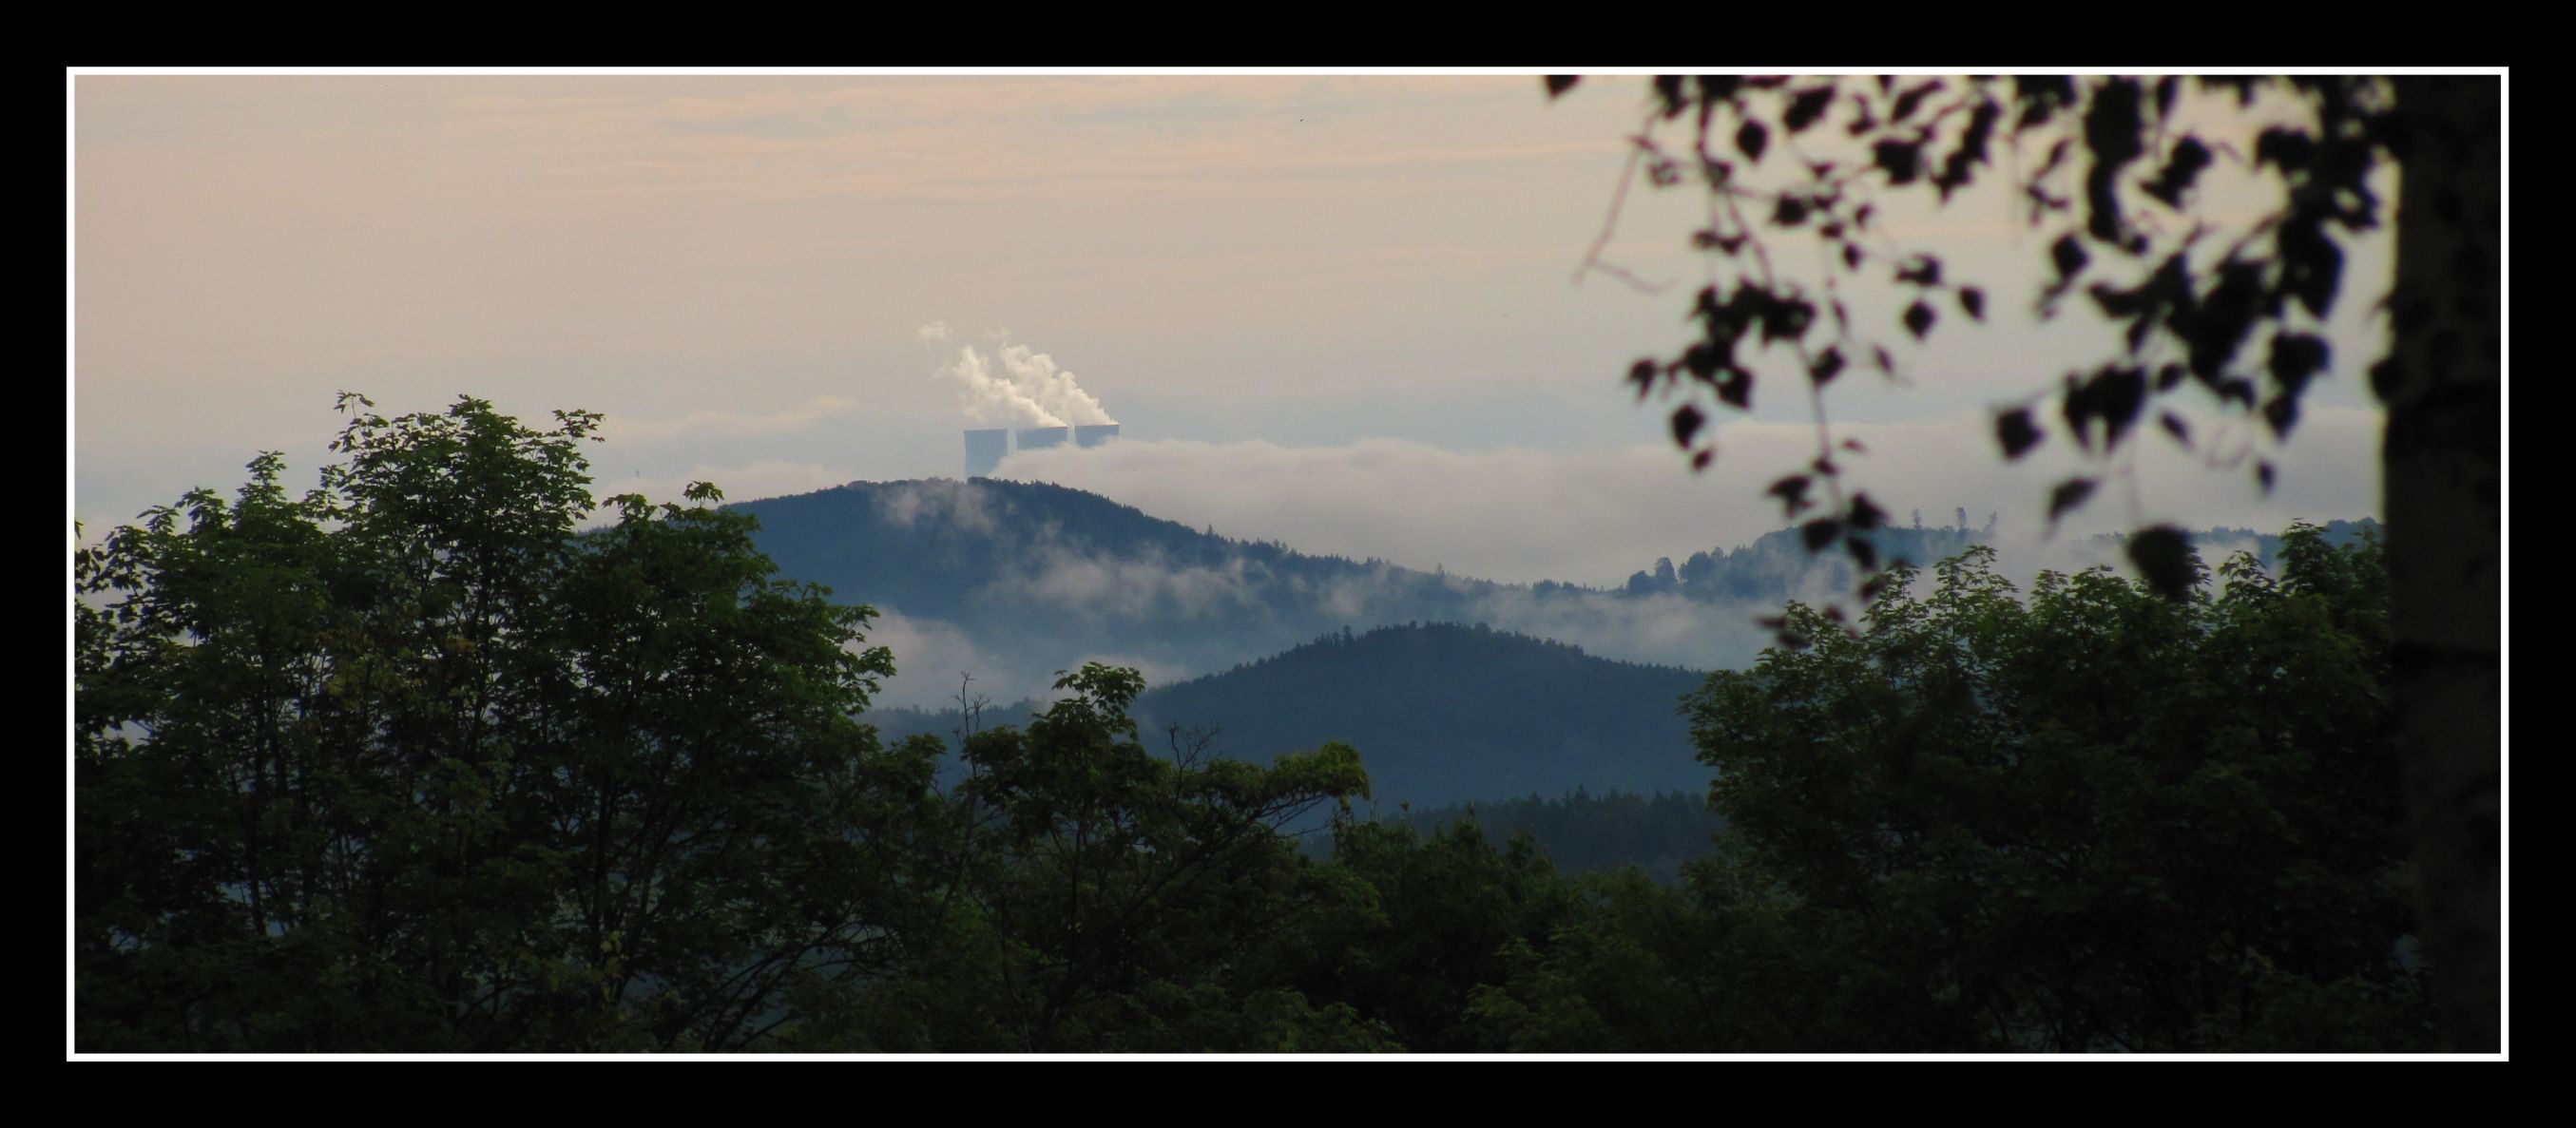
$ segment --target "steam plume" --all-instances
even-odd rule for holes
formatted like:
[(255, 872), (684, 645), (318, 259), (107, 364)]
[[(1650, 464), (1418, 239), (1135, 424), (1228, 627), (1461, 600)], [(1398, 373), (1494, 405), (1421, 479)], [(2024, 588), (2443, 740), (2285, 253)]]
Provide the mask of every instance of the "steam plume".
[(1020, 345), (1004, 345), (989, 357), (971, 344), (960, 348), (955, 359), (938, 370), (939, 377), (957, 382), (962, 408), (977, 423), (1031, 427), (1051, 427), (1115, 423), (1096, 398), (1080, 388), (1072, 372), (1061, 369), (1051, 357)]

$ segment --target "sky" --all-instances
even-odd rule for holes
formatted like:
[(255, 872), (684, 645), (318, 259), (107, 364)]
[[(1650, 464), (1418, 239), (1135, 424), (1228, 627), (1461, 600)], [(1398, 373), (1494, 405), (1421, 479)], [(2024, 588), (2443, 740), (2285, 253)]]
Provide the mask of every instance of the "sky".
[[(197, 486), (234, 487), (255, 452), (282, 450), (302, 482), (324, 461), (338, 391), (365, 392), (387, 413), (436, 410), (465, 393), (530, 419), (562, 407), (605, 412), (607, 442), (590, 448), (600, 489), (670, 499), (698, 479), (740, 500), (867, 480), (958, 476), (966, 426), (1117, 420), (1123, 438), (1106, 448), (1013, 454), (1000, 475), (1058, 481), (1222, 534), (1497, 579), (1614, 584), (1658, 557), (1747, 542), (1781, 522), (1760, 489), (1813, 454), (1810, 405), (1779, 377), (1747, 416), (1719, 413), (1717, 465), (1695, 476), (1667, 438), (1664, 403), (1638, 403), (1620, 381), (1631, 361), (1685, 346), (1689, 298), (1712, 265), (1687, 245), (1707, 206), (1697, 189), (1631, 190), (1600, 255), (1661, 293), (1578, 272), (1610, 212), (1649, 87), (1642, 75), (1591, 80), (1553, 101), (1529, 75), (81, 75), (70, 79), (71, 515), (93, 534)], [(2039, 326), (2023, 312), (2051, 231), (2016, 224), (2007, 197), (1967, 193), (1944, 209), (1890, 203), (1887, 228), (1996, 294), (1986, 327), (1950, 318), (1918, 349), (1891, 330), (1905, 383), (1848, 375), (1827, 400), (1833, 422), (1870, 448), (1850, 470), (1886, 510), (1943, 524), (1958, 507), (2037, 539), (2048, 485), (2084, 468), (2060, 442), (2015, 466), (1996, 457), (1989, 412), (2112, 357), (2112, 335), (2083, 317)], [(2059, 536), (2160, 522), (2257, 527), (2378, 514), (2378, 414), (2360, 375), (2383, 341), (2369, 308), (2387, 284), (2385, 239), (2353, 244), (2330, 369), (2286, 448), (2210, 414), (2197, 433), (2280, 463), (2277, 492), (2261, 496), (2244, 461), (2216, 470), (2151, 435), (2124, 480), (2066, 522)], [(1049, 388), (1044, 418), (1014, 415), (989, 385), (1016, 373)], [(1894, 288), (1853, 294), (1863, 322), (1894, 326)], [(2214, 214), (2248, 214), (2220, 169), (2205, 189)], [(2248, 122), (2218, 115), (2211, 137), (2250, 139)]]

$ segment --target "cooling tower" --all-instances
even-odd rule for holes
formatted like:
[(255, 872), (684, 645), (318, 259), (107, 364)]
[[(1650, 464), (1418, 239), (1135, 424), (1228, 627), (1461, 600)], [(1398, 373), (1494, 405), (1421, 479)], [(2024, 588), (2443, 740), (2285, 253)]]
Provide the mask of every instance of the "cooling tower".
[(971, 478), (991, 475), (1008, 451), (1008, 429), (977, 429), (963, 431), (965, 452), (965, 477)]
[(1064, 445), (1068, 437), (1069, 428), (1061, 426), (1054, 427), (1028, 428), (1017, 431), (1016, 449), (1023, 451), (1042, 449)]
[(1088, 448), (1098, 446), (1117, 437), (1120, 429), (1118, 424), (1110, 424), (1075, 426), (1072, 431), (1073, 440), (1078, 447)]

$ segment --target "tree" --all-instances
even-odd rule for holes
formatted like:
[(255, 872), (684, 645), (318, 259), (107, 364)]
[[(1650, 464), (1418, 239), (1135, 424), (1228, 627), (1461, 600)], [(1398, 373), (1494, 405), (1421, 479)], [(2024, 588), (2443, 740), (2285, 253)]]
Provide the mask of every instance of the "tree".
[(877, 1050), (979, 1050), (1029, 1052), (1351, 1050), (1385, 1048), (1384, 1034), (1345, 1005), (1312, 1005), (1279, 970), (1306, 932), (1343, 911), (1354, 892), (1349, 883), (1303, 856), (1285, 830), (1368, 791), (1356, 752), (1337, 743), (1262, 765), (1208, 756), (1210, 741), (1173, 732), (1169, 757), (1148, 752), (1126, 711), (1144, 685), (1136, 671), (1092, 663), (1059, 679), (1063, 696), (1024, 729), (1006, 726), (965, 733), (960, 745), (968, 775), (941, 804), (946, 829), (919, 840), (929, 917), (906, 923), (905, 960), (798, 1035), (800, 1045)]
[(2220, 569), (2224, 590), (2173, 601), (2099, 569), (2068, 576), (2043, 572), (2024, 602), (1981, 548), (1940, 564), (1934, 591), (1917, 598), (1908, 568), (1873, 600), (1857, 638), (1796, 604), (1789, 618), (1817, 641), (1804, 651), (1772, 649), (1752, 672), (1720, 672), (1690, 707), (1702, 759), (1718, 770), (1712, 801), (1730, 822), (1732, 885), (1767, 889), (1814, 987), (1789, 996), (1809, 1037), (1830, 1048), (1887, 1050), (2380, 1051), (2430, 1048), (2430, 1011), (2411, 944), (2395, 753), (2382, 736), (2390, 719), (2387, 599), (2377, 545), (2330, 548), (2314, 526), (2293, 528), (2278, 581), (2243, 554)]
[[(1895, 327), (1914, 339), (1933, 333), (1950, 310), (1983, 321), (1988, 291), (1873, 228), (1881, 198), (1916, 191), (1944, 203), (1989, 173), (1998, 141), (2047, 145), (2010, 186), (2041, 238), (2053, 278), (2035, 297), (2042, 315), (2087, 304), (2119, 330), (2117, 354), (1996, 414), (1996, 441), (2010, 460), (2051, 439), (2038, 407), (2053, 402), (2065, 435), (2104, 467), (2149, 417), (2170, 442), (2205, 442), (2172, 407), (2192, 396), (2287, 439), (2305, 393), (2333, 359), (2317, 328), (2342, 299), (2343, 240), (2383, 222), (2378, 172), (2398, 173), (2396, 282), (2385, 303), (2393, 346), (2369, 373), (2388, 414), (2383, 461), (2396, 714), (2428, 960), (2436, 970), (2445, 1047), (2481, 1052), (2500, 1048), (2501, 297), (2501, 81), (2493, 77), (2097, 78), (1803, 80), (1718, 75), (1659, 77), (1631, 159), (1656, 186), (1698, 184), (1710, 194), (1711, 223), (1691, 237), (1733, 275), (1698, 292), (1692, 309), (1700, 334), (1675, 357), (1639, 359), (1627, 375), (1638, 394), (1682, 391), (1671, 434), (1699, 469), (1713, 463), (1704, 403), (1746, 408), (1771, 356), (1793, 368), (1817, 415), (1816, 459), (1768, 485), (1814, 551), (1838, 545), (1866, 571), (1881, 565), (1868, 533), (1887, 521), (1865, 490), (1845, 487), (1859, 444), (1836, 440), (1824, 410), (1827, 387), (1857, 363), (1893, 373), (1889, 352), (1850, 315), (1840, 287), (1879, 272), (1910, 294)], [(2189, 131), (2183, 110), (2208, 96), (2285, 99), (2301, 120), (2262, 128), (2247, 153)], [(2211, 169), (2239, 170), (2278, 195), (2251, 226), (2229, 232), (2201, 209), (2196, 187)], [(2184, 598), (2193, 573), (2181, 530), (2157, 525), (2130, 537), (2131, 559), (2166, 597)], [(1767, 243), (1783, 235), (1817, 239), (1825, 264), (1814, 277), (1783, 270)], [(2045, 505), (2052, 520), (2093, 497), (2103, 473), (2053, 483)], [(1801, 145), (1840, 133), (1836, 148), (1810, 155)], [(2267, 491), (2275, 471), (2257, 458), (2252, 473)], [(1863, 603), (1890, 579), (1882, 573), (1863, 582)], [(1576, 80), (1552, 76), (1549, 93), (1563, 95)]]
[(931, 762), (905, 749), (886, 753), (853, 717), (892, 665), (886, 650), (860, 645), (868, 608), (835, 606), (822, 590), (772, 579), (745, 517), (712, 507), (714, 488), (692, 486), (689, 506), (615, 497), (611, 524), (580, 532), (593, 507), (580, 448), (599, 416), (571, 410), (537, 431), (466, 397), (443, 412), (383, 418), (361, 397), (343, 396), (348, 419), (318, 490), (290, 499), (278, 455), (261, 454), (234, 500), (200, 489), (76, 556), (76, 1046), (112, 1050), (333, 1050), (724, 1049), (757, 1044), (784, 1019), (792, 990), (881, 967), (911, 801), (928, 788)]

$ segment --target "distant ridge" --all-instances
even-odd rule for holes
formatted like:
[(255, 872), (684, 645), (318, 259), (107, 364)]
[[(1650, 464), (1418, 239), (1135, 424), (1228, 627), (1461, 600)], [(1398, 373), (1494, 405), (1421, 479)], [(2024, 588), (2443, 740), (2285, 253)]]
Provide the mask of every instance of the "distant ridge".
[[(1694, 758), (1678, 702), (1705, 682), (1704, 671), (1605, 660), (1568, 645), (1481, 626), (1417, 624), (1326, 636), (1228, 671), (1148, 689), (1133, 709), (1151, 748), (1164, 752), (1166, 729), (1214, 728), (1216, 752), (1256, 761), (1338, 740), (1360, 750), (1380, 811), (1566, 793), (1580, 789), (1704, 793), (1708, 773)], [(892, 740), (920, 731), (945, 737), (959, 725), (956, 711), (884, 710), (869, 715)], [(983, 725), (1024, 724), (1037, 702), (985, 710)]]
[[(1240, 540), (1157, 517), (1096, 494), (1051, 484), (984, 478), (869, 482), (732, 505), (760, 519), (757, 543), (789, 577), (825, 584), (842, 600), (870, 604), (901, 618), (884, 623), (901, 639), (897, 700), (927, 705), (948, 695), (962, 671), (976, 673), (980, 689), (1007, 699), (1041, 693), (1057, 672), (1094, 660), (1139, 667), (1157, 684), (1228, 668), (1329, 635), (1401, 624), (1465, 623), (1578, 645), (1594, 656), (1696, 669), (1741, 668), (1772, 640), (1755, 622), (1792, 598), (1816, 600), (1852, 590), (1851, 563), (1840, 553), (1808, 554), (1797, 530), (1767, 531), (1745, 542), (1654, 562), (1621, 585), (1507, 584), (1391, 563), (1303, 553), (1279, 542)], [(1944, 527), (1875, 530), (1881, 556), (1928, 565), (1987, 536), (1984, 531)], [(2220, 563), (2229, 540), (2277, 551), (2277, 534), (2214, 529), (2196, 537)], [(2101, 560), (2120, 558), (2115, 538), (2087, 539)], [(2356, 536), (2364, 521), (2330, 525), (2330, 538)]]

